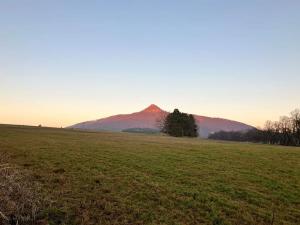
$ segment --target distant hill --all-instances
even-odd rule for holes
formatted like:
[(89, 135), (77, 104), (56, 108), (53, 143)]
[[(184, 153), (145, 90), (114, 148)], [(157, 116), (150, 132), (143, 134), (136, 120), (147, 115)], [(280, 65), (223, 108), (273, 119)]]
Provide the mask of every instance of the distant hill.
[[(152, 104), (144, 110), (130, 114), (121, 114), (100, 119), (91, 121), (88, 121), (76, 124), (69, 127), (68, 128), (87, 130), (92, 130), (99, 131), (103, 130), (112, 131), (122, 131), (130, 129), (145, 129), (158, 130), (157, 125), (157, 120), (167, 115), (168, 113), (157, 106)], [(239, 131), (246, 130), (254, 128), (253, 127), (243, 123), (235, 121), (219, 118), (214, 118), (196, 115), (194, 116), (199, 127), (199, 133), (201, 137), (207, 138), (209, 134), (215, 132), (223, 130), (226, 131)]]

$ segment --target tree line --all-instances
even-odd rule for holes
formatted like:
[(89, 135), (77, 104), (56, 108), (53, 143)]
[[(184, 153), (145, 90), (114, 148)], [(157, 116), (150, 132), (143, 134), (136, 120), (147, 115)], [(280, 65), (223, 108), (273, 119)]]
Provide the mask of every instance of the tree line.
[(170, 113), (158, 121), (158, 128), (159, 126), (161, 132), (176, 137), (197, 137), (198, 135), (198, 128), (195, 120), (193, 115), (185, 113), (180, 112), (177, 108), (171, 113)]
[(228, 131), (230, 132), (222, 131), (214, 133), (209, 136), (210, 139), (222, 140), (237, 141), (243, 141), (263, 143), (270, 144), (274, 144), (290, 146), (300, 146), (300, 110), (296, 109), (290, 113), (290, 116), (284, 116), (280, 117), (279, 121), (267, 121), (263, 129), (259, 129), (257, 128), (246, 131)]

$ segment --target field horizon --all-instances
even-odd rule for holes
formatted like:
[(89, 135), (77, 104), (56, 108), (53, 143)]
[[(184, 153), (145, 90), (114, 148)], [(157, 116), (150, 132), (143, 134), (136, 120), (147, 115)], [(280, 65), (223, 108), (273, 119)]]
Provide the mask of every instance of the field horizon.
[(300, 224), (300, 148), (247, 143), (239, 143), (187, 138), (173, 138), (168, 136), (110, 132), (93, 132), (79, 131), (56, 128), (33, 127), (10, 125), (0, 125), (0, 155), (7, 158), (6, 163), (24, 173), (33, 186), (38, 186), (37, 193), (45, 203), (40, 207), (40, 213), (43, 217), (44, 224), (267, 224)]

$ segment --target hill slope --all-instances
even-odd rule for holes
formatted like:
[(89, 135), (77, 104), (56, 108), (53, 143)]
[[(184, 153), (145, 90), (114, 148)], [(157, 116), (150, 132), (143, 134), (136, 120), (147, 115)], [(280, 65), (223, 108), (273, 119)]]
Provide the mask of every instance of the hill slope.
[[(76, 124), (67, 128), (81, 129), (86, 130), (95, 130), (120, 131), (129, 129), (134, 128), (144, 128), (157, 129), (157, 120), (168, 114), (168, 113), (157, 106), (153, 104), (148, 107), (142, 111), (130, 114), (122, 114), (109, 117), (92, 121), (88, 121)], [(219, 118), (203, 117), (205, 116), (194, 115), (198, 126), (200, 127), (199, 132), (201, 137), (208, 137), (209, 133), (216, 132), (221, 130), (228, 131), (238, 131), (251, 129), (252, 127), (246, 124), (235, 121)]]

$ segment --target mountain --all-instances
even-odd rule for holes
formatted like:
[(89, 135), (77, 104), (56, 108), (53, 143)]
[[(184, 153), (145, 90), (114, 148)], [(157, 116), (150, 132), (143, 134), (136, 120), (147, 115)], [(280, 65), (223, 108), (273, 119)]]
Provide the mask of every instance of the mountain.
[[(121, 131), (131, 129), (135, 129), (139, 130), (146, 129), (157, 129), (157, 121), (167, 115), (168, 113), (157, 106), (153, 104), (143, 110), (130, 114), (123, 114), (112, 116), (106, 118), (90, 121), (88, 121), (76, 124), (69, 127), (68, 128), (87, 130), (94, 130)], [(200, 129), (199, 130), (200, 136), (206, 138), (211, 133), (223, 130), (226, 131), (241, 131), (246, 130), (254, 128), (246, 124), (235, 121), (219, 118), (214, 118), (196, 115), (194, 115), (196, 121)]]
[(116, 131), (120, 131), (132, 128), (146, 128), (157, 129), (156, 122), (158, 119), (168, 114), (166, 111), (164, 111), (157, 106), (153, 104), (148, 107), (142, 111), (130, 114), (122, 114), (109, 117), (93, 121), (89, 121), (76, 124), (70, 127), (70, 128), (90, 130), (103, 130)]

